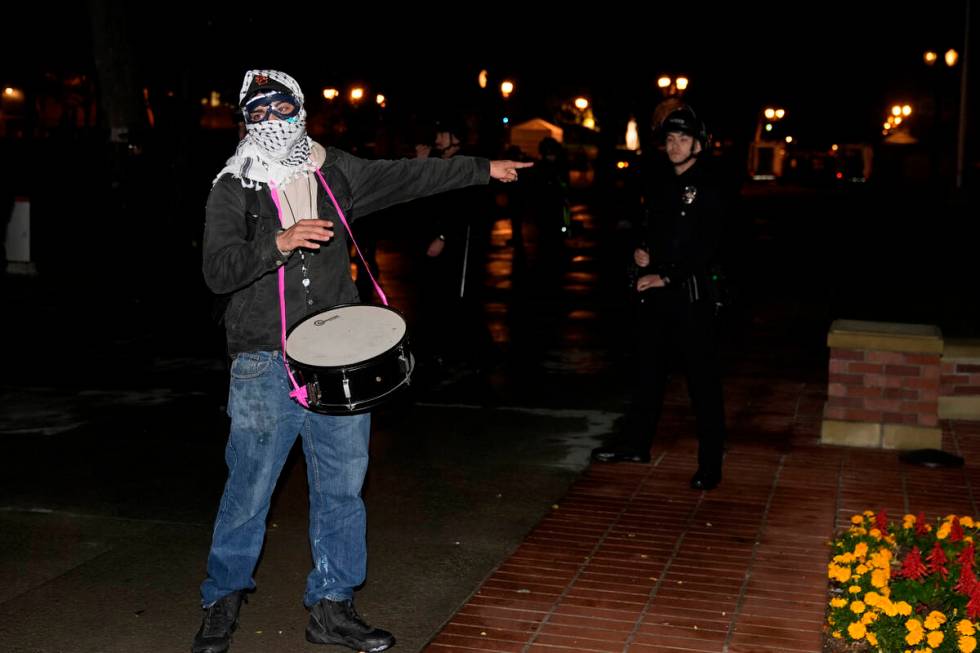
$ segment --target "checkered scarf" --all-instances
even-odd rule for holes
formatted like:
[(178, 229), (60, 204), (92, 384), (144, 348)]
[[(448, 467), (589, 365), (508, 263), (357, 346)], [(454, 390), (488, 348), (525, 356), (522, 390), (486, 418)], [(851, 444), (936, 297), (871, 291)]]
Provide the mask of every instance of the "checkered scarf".
[[(230, 173), (246, 187), (261, 189), (263, 183), (273, 183), (279, 186), (284, 186), (294, 179), (315, 167), (310, 158), (311, 139), (306, 135), (306, 110), (301, 107), (295, 122), (273, 120), (257, 123), (246, 123), (247, 134), (215, 179), (214, 184), (223, 174)], [(296, 80), (283, 72), (272, 70), (251, 70), (246, 73), (240, 93), (240, 101), (245, 99), (245, 95), (256, 76), (265, 76), (287, 86), (302, 105), (304, 97)]]

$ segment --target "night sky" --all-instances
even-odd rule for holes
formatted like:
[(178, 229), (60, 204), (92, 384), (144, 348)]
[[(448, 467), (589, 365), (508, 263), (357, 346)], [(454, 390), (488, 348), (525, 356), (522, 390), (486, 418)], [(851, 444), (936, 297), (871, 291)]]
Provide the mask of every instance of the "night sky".
[[(213, 87), (227, 97), (236, 94), (245, 68), (274, 66), (292, 73), (308, 89), (365, 80), (397, 103), (424, 104), (458, 96), (457, 88), (472, 88), (479, 68), (488, 68), (494, 77), (511, 76), (518, 83), (520, 118), (537, 114), (549, 95), (590, 94), (600, 120), (621, 121), (658, 99), (653, 82), (660, 73), (685, 73), (692, 79), (688, 98), (720, 133), (743, 139), (751, 131), (756, 113), (767, 103), (784, 104), (804, 139), (869, 139), (875, 136), (887, 106), (929, 84), (941, 84), (942, 92), (958, 90), (957, 73), (923, 66), (923, 50), (962, 49), (965, 2), (959, 1), (925, 4), (916, 13), (899, 6), (890, 14), (880, 3), (832, 2), (801, 4), (746, 3), (717, 10), (706, 3), (655, 3), (625, 6), (602, 2), (587, 11), (561, 14), (519, 4), (469, 5), (468, 9), (422, 7), (390, 13), (364, 2), (362, 8), (340, 7), (335, 3), (256, 3), (249, 13), (242, 10), (247, 4), (216, 6), (183, 2), (151, 5), (158, 14), (130, 7), (127, 27), (145, 84), (163, 87), (185, 83), (202, 95)], [(38, 4), (5, 9), (11, 26), (3, 43), (4, 75), (12, 84), (43, 71), (92, 72), (90, 29), (85, 2), (55, 10)]]

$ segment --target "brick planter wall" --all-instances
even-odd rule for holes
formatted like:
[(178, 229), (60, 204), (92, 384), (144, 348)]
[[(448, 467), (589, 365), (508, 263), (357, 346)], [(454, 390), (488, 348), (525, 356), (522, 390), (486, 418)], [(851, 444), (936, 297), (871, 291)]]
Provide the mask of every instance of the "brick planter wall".
[(902, 449), (941, 448), (941, 430), (939, 426), (939, 403), (943, 342), (939, 328), (928, 325), (910, 325), (839, 320), (834, 322), (828, 335), (830, 354), (827, 403), (825, 407), (821, 438), (824, 443)]
[(944, 419), (961, 419), (980, 420), (980, 340), (950, 339), (945, 342), (941, 366), (940, 387), (940, 417)]

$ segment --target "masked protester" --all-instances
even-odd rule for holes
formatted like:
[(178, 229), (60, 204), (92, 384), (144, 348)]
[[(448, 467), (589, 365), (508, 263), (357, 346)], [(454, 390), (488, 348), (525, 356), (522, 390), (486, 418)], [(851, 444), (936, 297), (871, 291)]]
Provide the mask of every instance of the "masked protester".
[[(334, 229), (338, 210), (326, 191), (329, 187), (349, 222), (394, 204), (464, 186), (488, 183), (490, 178), (512, 182), (525, 164), (468, 157), (428, 160), (370, 161), (318, 144), (307, 136), (302, 88), (290, 75), (274, 70), (253, 70), (246, 73), (239, 97), (247, 133), (215, 180), (207, 202), (203, 260), (204, 277), (212, 292), (231, 295), (223, 316), (231, 364), (228, 409), (231, 425), (226, 454), (228, 477), (219, 506), (201, 594), (205, 617), (192, 645), (193, 653), (221, 653), (228, 649), (245, 595), (256, 587), (252, 576), (263, 544), (270, 499), (287, 456), (297, 436), (301, 436), (309, 478), (309, 533), (313, 567), (307, 578), (304, 602), (311, 612), (305, 638), (317, 644), (340, 644), (356, 650), (383, 651), (396, 642), (391, 633), (366, 624), (353, 607), (353, 590), (366, 579), (365, 509), (360, 494), (368, 463), (370, 414), (328, 415), (309, 410), (292, 398), (282, 348), (284, 322), (290, 325), (334, 305), (360, 301), (349, 272), (348, 237), (343, 229)], [(280, 314), (278, 270), (284, 268), (285, 319)]]
[(694, 490), (712, 490), (721, 480), (725, 431), (722, 386), (719, 373), (715, 332), (718, 298), (712, 266), (717, 260), (723, 225), (721, 191), (703, 157), (710, 143), (704, 126), (689, 107), (683, 106), (668, 114), (656, 131), (665, 146), (666, 161), (654, 168), (644, 181), (645, 224), (641, 227), (633, 259), (640, 272), (634, 286), (641, 298), (634, 342), (636, 350), (632, 401), (627, 409), (624, 430), (611, 444), (592, 450), (594, 462), (649, 462), (652, 442), (662, 408), (673, 356), (678, 354), (687, 372), (688, 390), (696, 414), (698, 441), (698, 469), (689, 483)]

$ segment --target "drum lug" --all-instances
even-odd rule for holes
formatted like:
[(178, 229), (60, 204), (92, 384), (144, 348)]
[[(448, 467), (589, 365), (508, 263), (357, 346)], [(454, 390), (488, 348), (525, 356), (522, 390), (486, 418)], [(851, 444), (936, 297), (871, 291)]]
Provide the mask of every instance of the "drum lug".
[(345, 374), (342, 380), (342, 384), (344, 395), (347, 400), (348, 404), (348, 408), (353, 409), (351, 402), (351, 397), (352, 397), (350, 389), (349, 380)]

